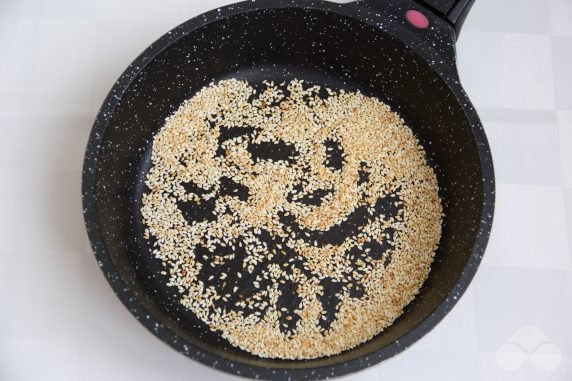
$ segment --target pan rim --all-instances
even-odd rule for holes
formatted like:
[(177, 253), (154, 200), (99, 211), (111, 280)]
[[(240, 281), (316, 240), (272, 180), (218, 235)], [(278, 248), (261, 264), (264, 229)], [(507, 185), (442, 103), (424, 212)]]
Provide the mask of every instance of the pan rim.
[[(321, 0), (258, 0), (242, 2), (213, 10), (193, 18), (174, 28), (153, 43), (133, 61), (115, 83), (98, 113), (88, 141), (82, 175), (82, 194), (84, 218), (94, 256), (114, 292), (134, 317), (156, 336), (179, 352), (205, 365), (236, 375), (269, 379), (286, 379), (290, 378), (319, 379), (343, 375), (361, 370), (394, 356), (413, 344), (435, 327), (450, 311), (470, 284), (483, 257), (492, 226), (495, 187), (492, 157), (485, 133), (477, 114), (460, 83), (456, 69), (444, 61), (430, 58), (442, 58), (437, 52), (427, 45), (412, 32), (404, 32), (401, 28), (399, 37), (394, 30), (381, 28), (378, 22), (381, 16), (374, 11), (354, 3), (336, 4)], [(459, 102), (470, 124), (478, 149), (483, 180), (483, 202), (481, 218), (473, 250), (461, 275), (442, 303), (421, 322), (398, 340), (365, 356), (347, 362), (314, 368), (291, 369), (285, 368), (268, 368), (228, 359), (194, 346), (154, 319), (151, 314), (139, 301), (120, 276), (105, 246), (99, 223), (96, 191), (98, 158), (104, 135), (110, 120), (123, 95), (140, 72), (164, 50), (181, 38), (217, 20), (228, 17), (269, 8), (303, 8), (334, 13), (354, 19), (382, 30), (401, 42), (424, 59), (431, 68), (443, 79)]]

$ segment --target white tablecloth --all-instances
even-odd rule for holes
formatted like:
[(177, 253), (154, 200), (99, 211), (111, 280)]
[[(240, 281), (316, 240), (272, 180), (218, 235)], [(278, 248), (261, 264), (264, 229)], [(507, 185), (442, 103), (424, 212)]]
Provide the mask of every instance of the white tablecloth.
[[(122, 380), (225, 380), (236, 379), (187, 359), (160, 342), (135, 321), (110, 290), (91, 253), (83, 226), (80, 192), (80, 176), (85, 144), (95, 115), (108, 90), (125, 67), (152, 41), (186, 19), (231, 1), (151, 0), (2, 0), (0, 10), (0, 380)], [(405, 353), (345, 380), (519, 380), (572, 380), (572, 272), (571, 263), (572, 199), (572, 0), (477, 0), (461, 35), (458, 50), (460, 75), (484, 122), (493, 151), (498, 181), (496, 216), (490, 244), (478, 274), (462, 300), (438, 327)]]

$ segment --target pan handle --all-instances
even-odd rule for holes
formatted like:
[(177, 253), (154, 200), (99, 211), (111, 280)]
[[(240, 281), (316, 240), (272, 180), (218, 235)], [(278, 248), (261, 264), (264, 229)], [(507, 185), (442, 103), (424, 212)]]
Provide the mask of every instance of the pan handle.
[(460, 31), (468, 13), (473, 5), (475, 0), (417, 0), (417, 2), (429, 8), (451, 23), (455, 29), (457, 37), (460, 33)]
[[(432, 14), (430, 15), (421, 15), (417, 14), (418, 27), (426, 27), (427, 19), (438, 18), (444, 21), (447, 25), (451, 26), (455, 36), (458, 38), (462, 26), (475, 0), (358, 0), (357, 3), (365, 5), (372, 9), (382, 12), (393, 12), (401, 10), (420, 8)], [(410, 22), (415, 23), (415, 21)]]
[(437, 47), (435, 51), (449, 63), (454, 69), (456, 64), (456, 56), (455, 43), (458, 38), (463, 23), (475, 0), (357, 0), (354, 4), (365, 6), (381, 15), (395, 19), (409, 22), (410, 26), (416, 29), (415, 35), (419, 38), (428, 46)]

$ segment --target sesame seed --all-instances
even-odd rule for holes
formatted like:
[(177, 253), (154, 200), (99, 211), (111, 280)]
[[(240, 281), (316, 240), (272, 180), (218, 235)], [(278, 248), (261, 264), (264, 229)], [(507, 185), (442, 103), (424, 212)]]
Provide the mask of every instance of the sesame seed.
[[(154, 240), (151, 256), (162, 262), (170, 275), (167, 285), (180, 292), (181, 304), (233, 345), (264, 358), (309, 359), (338, 354), (370, 339), (392, 324), (414, 298), (428, 275), (441, 235), (443, 211), (435, 172), (427, 162), (424, 149), (404, 120), (379, 99), (356, 92), (326, 89), (327, 98), (320, 97), (321, 88), (296, 80), (278, 85), (265, 80), (263, 90), (257, 92), (248, 82), (231, 79), (208, 85), (182, 104), (168, 119), (153, 140), (151, 167), (146, 176), (147, 191), (143, 194), (141, 211), (145, 228), (142, 237)], [(323, 298), (331, 298), (338, 305), (333, 316), (325, 313)]]

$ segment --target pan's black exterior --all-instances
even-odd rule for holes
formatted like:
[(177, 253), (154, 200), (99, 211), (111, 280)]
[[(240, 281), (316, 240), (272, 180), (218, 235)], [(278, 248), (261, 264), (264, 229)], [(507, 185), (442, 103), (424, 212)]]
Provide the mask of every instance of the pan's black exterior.
[[(115, 84), (99, 112), (88, 143), (83, 172), (83, 205), (88, 234), (98, 263), (117, 295), (136, 318), (159, 338), (178, 351), (211, 367), (247, 377), (278, 380), (323, 379), (361, 370), (401, 352), (433, 328), (451, 309), (468, 286), (480, 263), (491, 229), (494, 200), (494, 177), (492, 160), (486, 137), (478, 117), (460, 84), (455, 67), (455, 25), (419, 5), (414, 6), (429, 16), (430, 28), (419, 31), (405, 22), (406, 2), (398, 0), (371, 0), (343, 5), (311, 0), (257, 0), (236, 4), (209, 12), (180, 25), (154, 43), (133, 62)], [(442, 239), (429, 277), (418, 296), (394, 324), (372, 340), (354, 349), (335, 356), (307, 361), (264, 360), (231, 346), (178, 305), (176, 292), (164, 286), (165, 280), (157, 277), (156, 264), (142, 242), (139, 204), (153, 135), (180, 103), (208, 83), (226, 77), (239, 77), (254, 82), (267, 78), (278, 80), (300, 77), (336, 88), (356, 89), (380, 97), (401, 114), (425, 146), (438, 175), (446, 215)]]

